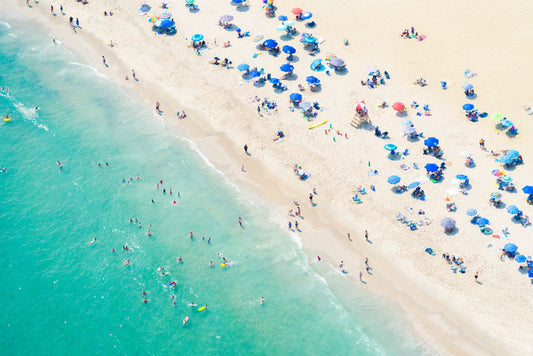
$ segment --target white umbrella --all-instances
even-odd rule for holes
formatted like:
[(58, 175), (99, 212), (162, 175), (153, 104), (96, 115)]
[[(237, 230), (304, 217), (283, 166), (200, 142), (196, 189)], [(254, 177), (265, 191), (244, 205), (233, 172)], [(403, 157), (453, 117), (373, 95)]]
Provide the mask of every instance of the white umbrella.
[(461, 156), (465, 158), (469, 158), (473, 155), (468, 151), (464, 151), (460, 153)]

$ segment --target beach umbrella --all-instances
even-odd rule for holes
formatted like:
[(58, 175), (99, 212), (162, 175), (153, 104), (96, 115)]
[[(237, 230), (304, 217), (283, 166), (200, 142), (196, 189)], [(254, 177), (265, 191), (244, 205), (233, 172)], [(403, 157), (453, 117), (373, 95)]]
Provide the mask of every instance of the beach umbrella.
[(502, 157), (498, 157), (495, 161), (501, 163), (508, 164), (506, 163), (511, 163), (513, 160), (513, 158), (506, 156), (500, 156)]
[(345, 64), (344, 60), (341, 59), (336, 57), (336, 58), (331, 59), (330, 64), (331, 66), (336, 67), (340, 67), (344, 65), (346, 65)]
[(462, 88), (466, 90), (470, 90), (474, 88), (474, 86), (472, 84), (468, 83), (464, 83), (460, 86), (462, 86)]
[(456, 223), (454, 219), (448, 217), (441, 219), (441, 226), (445, 228), (445, 229), (449, 229), (454, 228)]
[(469, 216), (473, 216), (477, 215), (477, 210), (475, 209), (468, 209), (466, 212), (467, 215)]
[(400, 177), (396, 175), (391, 175), (393, 176), (388, 177), (387, 182), (394, 185), (394, 184), (398, 184), (401, 180), (401, 177)]
[(409, 126), (412, 125), (412, 121), (409, 119), (404, 119), (401, 121), (401, 125), (405, 126)]
[(489, 220), (485, 218), (480, 218), (476, 220), (476, 224), (479, 226), (484, 226), (490, 224)]
[(300, 8), (293, 8), (291, 12), (295, 15), (297, 15), (302, 14), (303, 10)]
[(294, 54), (296, 51), (297, 50), (293, 47), (288, 45), (284, 45), (286, 46), (283, 46), (282, 51), (285, 53), (290, 54)]
[(522, 188), (523, 193), (528, 194), (533, 194), (533, 186), (526, 186)]
[(280, 80), (277, 78), (272, 78), (268, 81), (270, 81), (270, 83), (275, 84), (280, 83)]
[(313, 76), (308, 76), (306, 79), (306, 81), (310, 84), (319, 84), (320, 82), (320, 81), (317, 77)]
[(257, 42), (263, 39), (265, 37), (262, 35), (257, 35), (253, 38), (253, 42)]
[(496, 113), (491, 116), (492, 120), (497, 121), (501, 121), (503, 118), (503, 114), (501, 113)]
[(149, 22), (154, 23), (158, 20), (156, 16), (152, 16), (148, 21)]
[(284, 31), (288, 29), (286, 28), (288, 28), (286, 24), (280, 24), (282, 25), (278, 25), (276, 28), (277, 31)]
[(503, 195), (499, 192), (495, 192), (491, 193), (490, 197), (494, 199), (500, 199), (502, 196)]
[(280, 67), (280, 69), (281, 71), (286, 72), (290, 72), (294, 70), (294, 66), (290, 64), (285, 64)]
[(304, 38), (304, 42), (307, 43), (308, 43), (312, 44), (317, 42), (317, 39), (315, 37), (311, 36), (305, 36)]
[(191, 40), (195, 42), (198, 41), (200, 41), (205, 37), (201, 34), (194, 34), (191, 38)]
[(393, 151), (397, 149), (397, 146), (393, 144), (386, 144), (384, 147), (386, 150)]
[(307, 101), (303, 102), (302, 102), (298, 104), (298, 107), (303, 109), (306, 108), (310, 107), (312, 104), (311, 102)]
[(355, 109), (360, 111), (361, 110), (367, 109), (366, 108), (366, 104), (364, 100), (362, 100), (358, 101), (355, 105)]
[(290, 93), (289, 99), (293, 101), (298, 101), (302, 100), (302, 95), (298, 93), (292, 93), (291, 95)]
[(501, 179), (503, 182), (508, 183), (512, 182), (513, 178), (512, 180), (512, 177), (508, 176), (503, 176)]
[(425, 165), (425, 169), (430, 172), (434, 172), (439, 170), (439, 166), (437, 164), (431, 163), (429, 163)]
[(269, 39), (267, 39), (267, 40), (263, 42), (263, 46), (267, 48), (274, 48), (278, 46), (278, 44), (275, 40)]
[(407, 126), (405, 127), (404, 127), (403, 131), (405, 135), (409, 135), (415, 132), (416, 132), (416, 128), (413, 126)]
[(397, 102), (393, 104), (392, 107), (395, 111), (401, 111), (405, 110), (405, 106), (404, 104), (400, 102)]
[(313, 61), (310, 66), (311, 70), (316, 71), (320, 68), (322, 60), (321, 59), (317, 59)]
[(504, 246), (503, 250), (509, 253), (515, 253), (518, 249), (517, 245), (516, 245), (512, 243), (508, 243)]
[(462, 108), (464, 109), (462, 110), (469, 111), (474, 109), (474, 105), (469, 103), (465, 104), (464, 104)]
[(505, 172), (501, 170), (494, 170), (490, 173), (494, 176), (499, 177), (505, 175)]
[(284, 21), (288, 20), (287, 16), (282, 15), (278, 17), (278, 20), (283, 21)]
[(439, 144), (439, 140), (437, 138), (433, 137), (430, 137), (424, 140), (424, 145), (428, 147), (434, 147), (438, 145)]
[(520, 153), (516, 150), (508, 150), (506, 154), (507, 157), (516, 158), (520, 156)]
[(245, 1), (247, 0), (232, 0), (232, 2), (239, 4), (244, 2)]
[(518, 213), (520, 211), (519, 208), (514, 205), (511, 205), (506, 208), (508, 213), (513, 214), (513, 215)]
[(239, 64), (237, 68), (240, 71), (244, 71), (248, 70), (250, 66), (248, 64), (242, 63), (244, 64)]
[(514, 258), (515, 263), (516, 262), (519, 263), (523, 263), (527, 261), (527, 257), (524, 255), (519, 255)]
[(460, 153), (461, 156), (465, 158), (469, 158), (473, 155), (468, 151), (464, 151)]
[(234, 18), (233, 16), (229, 15), (225, 14), (227, 15), (223, 15), (220, 17), (220, 21), (223, 22), (231, 22)]
[(528, 276), (529, 278), (533, 278), (533, 267), (529, 269), (528, 272)]
[(286, 24), (284, 25), (288, 25), (286, 26), (291, 27), (295, 25), (295, 22), (293, 21), (288, 21), (284, 23)]
[(163, 20), (170, 19), (171, 19), (172, 16), (170, 12), (166, 11), (162, 12), (159, 16), (159, 19)]
[(256, 70), (253, 70), (249, 72), (248, 75), (253, 78), (258, 77), (262, 76), (261, 75), (261, 73), (260, 72)]
[(159, 23), (158, 27), (172, 27), (174, 24), (175, 23), (171, 20), (163, 20)]
[(410, 183), (407, 187), (409, 188), (407, 189), (412, 189), (418, 187), (420, 184), (420, 182), (414, 182)]
[(185, 0), (185, 4), (187, 5), (191, 5), (194, 4), (195, 0)]
[(460, 180), (465, 180), (469, 178), (465, 175), (463, 174), (459, 174), (455, 176), (457, 177), (456, 178)]
[(514, 125), (513, 122), (505, 118), (499, 123), (505, 128), (506, 128)]
[(308, 12), (303, 12), (305, 13), (302, 13), (300, 17), (302, 20), (306, 20), (311, 18), (313, 16), (312, 13)]

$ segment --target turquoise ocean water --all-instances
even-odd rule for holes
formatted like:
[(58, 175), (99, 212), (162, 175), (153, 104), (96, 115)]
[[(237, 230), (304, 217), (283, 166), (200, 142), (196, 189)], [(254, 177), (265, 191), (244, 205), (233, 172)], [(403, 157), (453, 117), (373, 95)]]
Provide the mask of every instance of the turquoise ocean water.
[[(3, 354), (222, 354), (231, 355), (264, 354), (410, 355), (427, 353), (408, 333), (408, 325), (396, 307), (353, 287), (327, 263), (309, 263), (296, 238), (280, 227), (279, 219), (257, 200), (250, 200), (203, 159), (190, 142), (169, 132), (151, 110), (142, 106), (62, 46), (52, 44), (43, 30), (23, 21), (0, 18), (0, 85), (9, 88), (9, 93), (0, 93), (0, 115), (10, 114), (12, 122), (0, 122), (0, 166), (8, 171), (0, 174), (0, 289), (0, 349)], [(201, 312), (188, 306), (192, 302), (209, 307)], [(230, 260), (230, 267), (221, 268), (221, 256)], [(243, 216), (246, 228), (241, 229), (237, 223), (237, 217)], [(191, 317), (186, 327), (181, 324), (186, 316)], [(143, 227), (128, 221), (136, 217)], [(59, 160), (64, 164), (61, 171), (55, 163)], [(266, 301), (262, 306), (258, 301), (262, 295)], [(143, 303), (143, 289), (149, 302)], [(213, 239), (210, 244), (200, 236)]]

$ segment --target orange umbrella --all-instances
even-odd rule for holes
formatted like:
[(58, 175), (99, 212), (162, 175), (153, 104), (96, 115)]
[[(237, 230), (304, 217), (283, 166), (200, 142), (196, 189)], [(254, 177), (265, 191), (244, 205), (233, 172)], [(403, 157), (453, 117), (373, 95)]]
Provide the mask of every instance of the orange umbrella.
[(397, 102), (393, 104), (392, 107), (395, 111), (400, 111), (405, 110), (405, 106), (404, 104), (400, 102)]
[(297, 15), (302, 14), (303, 10), (300, 8), (293, 8), (292, 11), (293, 14)]

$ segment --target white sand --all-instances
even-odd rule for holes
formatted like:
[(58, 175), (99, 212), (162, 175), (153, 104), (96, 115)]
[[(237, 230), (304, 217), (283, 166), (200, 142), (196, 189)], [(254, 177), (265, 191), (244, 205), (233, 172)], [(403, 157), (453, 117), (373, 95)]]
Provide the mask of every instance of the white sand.
[[(85, 54), (86, 61), (151, 104), (160, 100), (169, 129), (191, 137), (212, 162), (233, 180), (272, 201), (284, 217), (293, 200), (300, 200), (306, 220), (301, 222), (303, 245), (335, 265), (343, 259), (348, 273), (358, 285), (358, 270), (364, 270), (364, 256), (368, 256), (375, 272), (364, 287), (395, 299), (409, 312), (418, 335), (439, 353), (466, 354), (492, 354), (533, 353), (533, 345), (529, 340), (533, 332), (531, 282), (512, 260), (499, 261), (500, 249), (506, 242), (516, 243), (523, 254), (532, 255), (531, 229), (512, 223), (510, 213), (487, 205), (489, 194), (496, 189), (491, 171), (500, 167), (489, 153), (479, 150), (479, 138), (485, 137), (487, 149), (518, 149), (527, 162), (510, 173), (520, 192), (503, 194), (503, 202), (521, 207), (526, 215), (533, 216), (533, 209), (526, 204), (520, 187), (531, 184), (529, 158), (533, 156), (533, 147), (529, 142), (533, 128), (522, 106), (532, 102), (533, 71), (529, 63), (533, 30), (528, 19), (532, 9), (530, 2), (473, 1), (459, 4), (451, 2), (375, 1), (348, 5), (314, 0), (278, 4), (277, 15), (285, 14), (292, 20), (291, 7), (299, 6), (313, 14), (318, 27), (306, 30), (300, 21), (295, 28), (325, 39), (318, 56), (309, 57), (298, 40), (279, 41), (278, 20), (265, 18), (260, 0), (251, 0), (249, 11), (240, 11), (228, 1), (211, 2), (199, 0), (200, 12), (190, 13), (180, 0), (171, 3), (170, 9), (177, 23), (178, 34), (170, 37), (153, 34), (145, 16), (138, 15), (139, 1), (111, 0), (84, 5), (70, 0), (53, 2), (57, 14), (62, 3), (67, 16), (51, 17), (48, 2), (33, 8), (18, 8), (16, 12), (45, 22), (52, 36), (61, 40), (65, 46)], [(433, 116), (420, 118), (409, 108), (409, 116), (420, 133), (438, 137), (450, 167), (445, 172), (445, 180), (439, 184), (427, 183), (421, 185), (430, 199), (422, 203), (408, 194), (394, 195), (385, 179), (392, 174), (400, 175), (405, 184), (425, 175), (424, 164), (441, 161), (421, 154), (423, 142), (410, 142), (401, 136), (402, 127), (393, 110), (375, 107), (382, 101), (429, 104)], [(269, 84), (259, 88), (243, 82), (237, 69), (228, 70), (207, 63), (214, 56), (232, 59), (234, 66), (246, 62), (280, 77), (279, 65), (286, 63), (284, 54), (274, 57), (266, 53), (252, 59), (256, 44), (250, 37), (242, 39), (216, 25), (221, 14), (231, 14), (240, 28), (296, 47), (299, 60), (294, 64), (298, 80), (285, 81), (290, 90), (277, 95)], [(311, 74), (323, 80), (321, 93), (303, 92), (304, 100), (319, 101), (323, 110), (315, 121), (328, 120), (328, 124), (310, 131), (298, 110), (288, 111), (288, 95)], [(369, 131), (350, 127), (355, 100), (366, 99), (372, 122), (390, 134), (391, 140), (378, 139)], [(345, 60), (349, 71), (342, 75), (311, 72), (309, 65), (314, 58), (324, 58), (330, 52)], [(456, 173), (468, 174), (473, 187), (466, 195), (450, 195), (459, 208), (454, 214), (446, 211), (444, 199)], [(482, 216), (489, 218), (496, 234), (509, 227), (508, 241), (482, 235), (464, 211), (475, 207)], [(413, 232), (395, 220), (397, 213), (410, 214), (422, 208), (433, 223)], [(373, 90), (359, 84), (368, 66), (388, 71), (393, 79)], [(520, 134), (514, 139), (495, 132), (491, 114), (501, 111), (518, 126)], [(278, 113), (260, 118), (251, 99), (256, 95), (278, 101)], [(467, 274), (453, 273), (440, 255), (445, 252), (464, 257)], [(203, 33), (211, 48), (198, 57), (185, 40), (195, 33)], [(466, 121), (461, 106), (469, 101), (490, 116), (476, 123)], [(401, 151), (408, 147), (411, 154), (400, 161), (388, 161), (383, 144), (395, 143)], [(401, 39), (398, 34), (412, 25), (428, 38), (421, 42)], [(447, 215), (457, 220), (458, 234), (445, 235), (439, 221)], [(478, 99), (466, 101), (460, 83), (467, 81), (474, 83)], [(307, 182), (300, 182), (291, 170), (297, 162), (313, 175)], [(464, 167), (460, 151), (471, 150), (478, 167), (472, 169)], [(350, 199), (359, 184), (370, 192), (362, 197), (364, 203), (357, 205)], [(83, 28), (76, 34), (67, 26), (69, 16), (78, 17)], [(311, 209), (307, 196), (317, 186), (316, 207)], [(280, 143), (271, 140), (279, 128), (288, 136)], [(425, 77), (429, 86), (422, 88), (412, 84), (418, 77)], [(175, 111), (186, 109), (189, 118), (177, 121)], [(411, 165), (416, 161), (421, 169), (400, 170), (399, 164)], [(462, 75), (467, 68), (479, 75), (467, 80)], [(426, 245), (437, 249), (436, 257), (423, 252)], [(253, 156), (245, 157), (241, 148), (247, 142)], [(380, 174), (369, 178), (368, 161)], [(160, 13), (157, 1), (146, 1), (154, 7), (150, 14)], [(0, 11), (5, 7), (24, 2), (12, 0), (0, 5)], [(363, 230), (368, 229), (372, 244), (364, 242)], [(473, 275), (479, 270), (482, 286), (475, 283)], [(131, 81), (131, 68), (135, 68), (139, 82)], [(338, 136), (333, 140), (335, 130), (348, 134), (348, 139)], [(449, 90), (441, 90), (439, 81), (448, 81)], [(105, 54), (109, 68), (101, 65), (101, 56)], [(224, 49), (221, 44), (229, 39), (233, 45)], [(351, 41), (349, 46), (342, 45), (345, 35)], [(104, 17), (102, 12), (111, 10), (115, 15)], [(350, 232), (354, 242), (347, 242), (346, 232)], [(106, 45), (111, 40), (118, 45), (112, 48)], [(369, 191), (370, 184), (376, 185), (376, 192)], [(324, 135), (331, 122), (333, 131)], [(244, 163), (247, 173), (239, 171)]]

